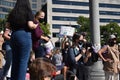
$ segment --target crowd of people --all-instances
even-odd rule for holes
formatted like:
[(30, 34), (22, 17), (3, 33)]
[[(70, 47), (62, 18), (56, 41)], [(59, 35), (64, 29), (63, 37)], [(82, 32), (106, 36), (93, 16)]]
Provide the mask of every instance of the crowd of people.
[(34, 17), (30, 5), (29, 0), (17, 0), (15, 7), (13, 9), (8, 16), (8, 17), (3, 35), (5, 41), (4, 41), (2, 49), (5, 50), (5, 58), (6, 62), (4, 66), (3, 64), (2, 71), (0, 70), (0, 80), (5, 80), (7, 75), (10, 68), (11, 66), (11, 77), (7, 78), (7, 80), (25, 80), (27, 71), (30, 75), (30, 80), (92, 80), (91, 77), (90, 72), (91, 74), (91, 70), (89, 67), (95, 63), (98, 59), (99, 57), (102, 59), (103, 63), (103, 69), (105, 73), (105, 80), (119, 80), (119, 73), (120, 65), (119, 67), (120, 57), (119, 59), (120, 53), (120, 46), (117, 45), (117, 39), (115, 35), (110, 35), (108, 42), (99, 50), (96, 50), (96, 47), (90, 42), (86, 39), (87, 34), (83, 32), (75, 32), (72, 37), (70, 37), (66, 35), (63, 36), (59, 47), (52, 47), (45, 46), (46, 43), (51, 42), (51, 38), (47, 35), (44, 35), (44, 31), (41, 28), (40, 23), (44, 22), (45, 13), (41, 10), (36, 13)]

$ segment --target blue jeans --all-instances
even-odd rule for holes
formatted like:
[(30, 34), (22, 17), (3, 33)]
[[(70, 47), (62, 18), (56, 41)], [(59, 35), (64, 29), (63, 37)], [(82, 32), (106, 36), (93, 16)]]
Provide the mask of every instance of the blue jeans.
[(17, 31), (13, 31), (12, 36), (11, 34), (11, 39), (12, 53), (13, 53), (12, 58), (12, 63), (11, 76), (11, 80), (25, 80), (26, 70), (27, 70), (28, 62), (30, 55), (30, 51), (32, 47), (32, 43), (31, 34), (30, 32), (26, 32), (25, 30), (19, 30)]
[(6, 40), (4, 44), (5, 44), (4, 48), (5, 46), (6, 55), (5, 59), (6, 61), (5, 65), (3, 69), (3, 76), (4, 78), (7, 74), (11, 64), (12, 60), (12, 50), (10, 44), (10, 40)]

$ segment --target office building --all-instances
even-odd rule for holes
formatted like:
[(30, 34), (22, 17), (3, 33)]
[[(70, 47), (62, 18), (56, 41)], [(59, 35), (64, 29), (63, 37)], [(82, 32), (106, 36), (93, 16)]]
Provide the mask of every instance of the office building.
[[(10, 10), (11, 9), (15, 6), (16, 0), (0, 0), (0, 18), (5, 18), (5, 15), (8, 14), (8, 13)], [(45, 3), (45, 0), (30, 0), (31, 6), (33, 13), (37, 13), (35, 12), (41, 9), (41, 5), (43, 5), (40, 3)]]
[[(82, 16), (89, 17), (89, 0), (47, 0), (47, 21), (50, 25), (51, 26), (51, 30), (52, 34), (51, 34), (53, 41), (57, 41), (59, 36), (60, 27), (63, 26), (75, 26), (73, 27), (80, 26), (76, 23), (78, 16)], [(99, 9), (100, 25), (104, 25), (110, 22), (117, 22), (120, 26), (120, 0), (99, 0)]]

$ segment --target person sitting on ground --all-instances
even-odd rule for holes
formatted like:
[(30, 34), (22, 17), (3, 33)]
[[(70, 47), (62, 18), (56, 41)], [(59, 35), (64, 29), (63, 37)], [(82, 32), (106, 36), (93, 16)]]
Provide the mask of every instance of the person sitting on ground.
[(63, 62), (63, 58), (59, 48), (58, 47), (55, 51), (55, 53), (53, 55), (52, 60), (53, 62), (56, 66), (58, 74), (61, 74), (61, 71), (63, 67), (62, 60)]

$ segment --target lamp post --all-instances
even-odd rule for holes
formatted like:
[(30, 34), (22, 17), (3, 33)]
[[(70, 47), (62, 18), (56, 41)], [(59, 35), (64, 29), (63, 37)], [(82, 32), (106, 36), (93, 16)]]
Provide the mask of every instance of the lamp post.
[[(100, 38), (100, 32), (99, 17), (99, 0), (89, 0), (90, 15), (90, 24), (91, 36), (91, 40), (95, 48), (97, 48), (98, 51), (101, 47)], [(91, 67), (91, 76), (92, 80), (104, 80), (104, 71), (102, 69), (103, 67), (101, 59), (100, 59), (92, 66)]]

